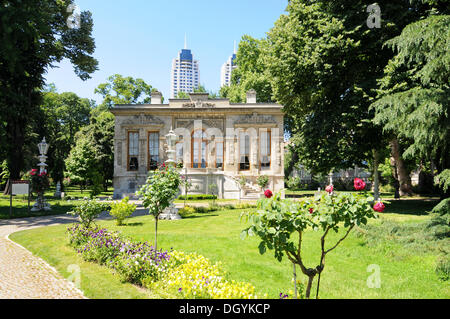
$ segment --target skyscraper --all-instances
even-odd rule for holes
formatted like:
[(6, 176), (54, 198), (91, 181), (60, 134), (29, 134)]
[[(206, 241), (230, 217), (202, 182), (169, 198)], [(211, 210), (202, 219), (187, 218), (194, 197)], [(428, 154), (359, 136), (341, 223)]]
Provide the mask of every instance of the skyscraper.
[(170, 94), (171, 98), (175, 98), (179, 92), (183, 92), (187, 93), (192, 92), (199, 87), (200, 76), (199, 73), (199, 65), (198, 61), (193, 59), (193, 55), (190, 49), (187, 49), (186, 36), (185, 37), (185, 41), (184, 48), (179, 52), (178, 57), (173, 59), (172, 63), (171, 80), (171, 90)]
[(231, 73), (237, 66), (235, 62), (236, 56), (236, 49), (234, 45), (234, 52), (222, 66), (221, 71), (221, 87), (224, 86), (229, 86), (231, 82)]

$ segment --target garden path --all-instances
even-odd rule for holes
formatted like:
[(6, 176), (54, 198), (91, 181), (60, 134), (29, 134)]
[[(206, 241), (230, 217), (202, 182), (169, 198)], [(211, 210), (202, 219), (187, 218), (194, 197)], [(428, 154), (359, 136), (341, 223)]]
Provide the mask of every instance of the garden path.
[(64, 216), (58, 215), (54, 216), (34, 217), (9, 220), (0, 220), (0, 299), (75, 299), (85, 298), (80, 290), (77, 289), (73, 283), (66, 280), (53, 268), (40, 258), (37, 257), (21, 246), (9, 240), (8, 236), (13, 232), (40, 227), (72, 222), (76, 219), (71, 216)]

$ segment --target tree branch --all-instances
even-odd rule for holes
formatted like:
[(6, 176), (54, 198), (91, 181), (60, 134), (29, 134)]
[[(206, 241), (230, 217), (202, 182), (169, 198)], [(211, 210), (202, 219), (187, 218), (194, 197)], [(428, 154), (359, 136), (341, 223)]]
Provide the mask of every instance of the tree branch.
[(326, 254), (337, 247), (348, 235), (353, 228), (354, 226), (353, 224), (348, 230), (344, 236), (344, 237), (341, 238), (333, 247), (329, 249), (324, 252)]

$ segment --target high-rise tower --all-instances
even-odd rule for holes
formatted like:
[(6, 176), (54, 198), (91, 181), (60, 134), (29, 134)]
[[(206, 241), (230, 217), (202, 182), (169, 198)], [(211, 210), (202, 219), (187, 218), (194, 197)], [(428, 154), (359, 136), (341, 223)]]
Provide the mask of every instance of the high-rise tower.
[(221, 87), (224, 86), (229, 86), (231, 82), (231, 73), (237, 66), (235, 62), (236, 56), (236, 46), (234, 43), (234, 52), (222, 66), (221, 69)]
[(183, 92), (187, 93), (192, 92), (199, 87), (200, 76), (199, 71), (199, 65), (198, 61), (193, 59), (193, 55), (190, 49), (187, 49), (186, 35), (185, 38), (184, 48), (179, 52), (178, 57), (173, 59), (172, 63), (171, 80), (171, 89), (170, 94), (171, 98), (175, 98), (179, 92)]

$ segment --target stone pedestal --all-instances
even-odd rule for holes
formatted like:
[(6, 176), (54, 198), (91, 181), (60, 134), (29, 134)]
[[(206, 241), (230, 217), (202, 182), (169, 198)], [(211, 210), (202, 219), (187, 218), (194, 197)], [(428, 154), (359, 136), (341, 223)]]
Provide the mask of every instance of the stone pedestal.
[(61, 198), (61, 185), (59, 180), (56, 185), (56, 189), (54, 195), (55, 198)]
[(164, 212), (160, 214), (159, 217), (160, 220), (177, 220), (182, 219), (180, 215), (178, 214), (178, 210), (172, 202), (171, 206), (170, 206), (163, 211)]

